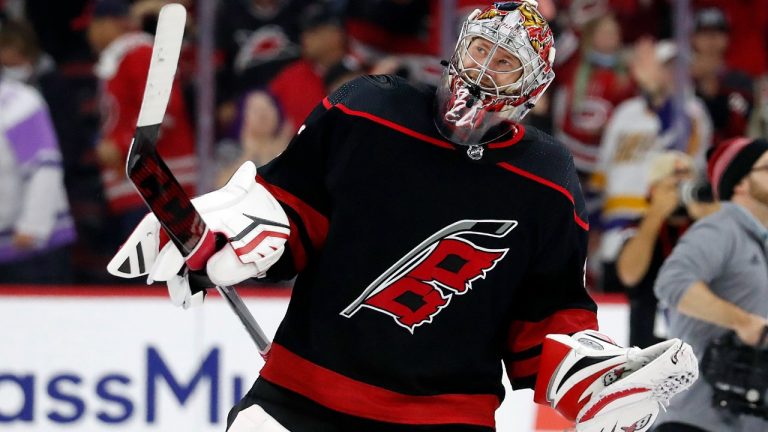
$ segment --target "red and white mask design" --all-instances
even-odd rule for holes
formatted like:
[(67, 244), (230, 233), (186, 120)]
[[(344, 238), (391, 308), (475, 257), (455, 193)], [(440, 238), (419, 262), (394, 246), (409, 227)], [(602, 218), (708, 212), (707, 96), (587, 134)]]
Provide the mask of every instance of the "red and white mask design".
[(496, 140), (511, 130), (511, 125), (520, 122), (555, 77), (551, 66), (554, 59), (554, 39), (547, 23), (535, 8), (535, 3), (530, 1), (497, 3), (484, 11), (476, 10), (465, 20), (454, 54), (445, 71), (437, 95), (436, 126), (446, 138), (459, 145), (477, 146)]

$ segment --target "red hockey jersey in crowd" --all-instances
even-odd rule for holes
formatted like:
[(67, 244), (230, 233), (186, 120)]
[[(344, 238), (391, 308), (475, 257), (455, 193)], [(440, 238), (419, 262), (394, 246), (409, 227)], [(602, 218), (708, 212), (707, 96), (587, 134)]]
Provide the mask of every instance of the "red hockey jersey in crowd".
[[(96, 75), (101, 81), (101, 106), (102, 117), (101, 140), (112, 140), (126, 157), (133, 137), (144, 92), (147, 74), (152, 52), (152, 36), (142, 33), (129, 33), (112, 42), (101, 54), (96, 69)], [(194, 194), (195, 189), (197, 165), (195, 153), (193, 132), (179, 86), (174, 85), (158, 140), (158, 151), (168, 166), (188, 193)], [(132, 185), (125, 177), (124, 171), (104, 166), (102, 173), (102, 178), (110, 209), (118, 213), (144, 204)]]

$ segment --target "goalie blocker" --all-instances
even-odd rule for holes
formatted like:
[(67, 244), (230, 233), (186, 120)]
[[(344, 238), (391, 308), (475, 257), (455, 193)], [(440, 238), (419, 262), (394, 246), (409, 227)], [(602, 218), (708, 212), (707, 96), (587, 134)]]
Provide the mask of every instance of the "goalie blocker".
[(222, 189), (194, 198), (192, 202), (209, 228), (215, 233), (227, 239), (226, 244), (205, 262), (204, 271), (200, 273), (190, 273), (182, 254), (161, 228), (161, 224), (153, 213), (149, 213), (136, 228), (106, 267), (111, 274), (124, 278), (147, 276), (147, 282), (166, 281), (173, 304), (186, 308), (202, 303), (207, 287), (230, 285), (251, 278), (263, 277), (267, 269), (279, 259), (284, 250), (284, 244), (290, 233), (287, 216), (275, 198), (255, 181), (257, 167), (251, 162), (245, 162)]

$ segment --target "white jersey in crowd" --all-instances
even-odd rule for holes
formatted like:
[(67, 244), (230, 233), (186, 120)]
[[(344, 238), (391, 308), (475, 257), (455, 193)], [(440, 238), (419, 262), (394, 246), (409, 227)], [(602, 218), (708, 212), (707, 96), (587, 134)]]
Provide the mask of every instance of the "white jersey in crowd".
[(605, 261), (614, 259), (620, 245), (620, 239), (612, 239), (611, 232), (618, 232), (646, 211), (649, 188), (648, 175), (650, 162), (661, 152), (671, 149), (683, 151), (693, 157), (696, 170), (703, 174), (706, 164), (706, 151), (710, 147), (712, 138), (712, 124), (705, 107), (699, 98), (693, 97), (686, 99), (684, 107), (688, 120), (664, 129), (659, 114), (649, 109), (645, 97), (637, 96), (622, 103), (617, 107), (603, 134), (598, 163), (598, 170), (593, 179), (595, 184), (603, 190), (602, 226), (606, 233), (603, 237), (600, 254)]

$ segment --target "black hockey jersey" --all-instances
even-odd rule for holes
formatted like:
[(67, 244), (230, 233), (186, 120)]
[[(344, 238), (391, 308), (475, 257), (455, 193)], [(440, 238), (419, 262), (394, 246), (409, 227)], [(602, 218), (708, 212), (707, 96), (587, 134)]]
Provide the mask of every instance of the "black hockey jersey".
[[(440, 136), (433, 122), (434, 91), (414, 86), (397, 77), (362, 77), (344, 86), (315, 109), (285, 152), (260, 170), (258, 179), (281, 203), (289, 217), (292, 231), (286, 253), (268, 275), (288, 278), (298, 273), (287, 314), (278, 330), (270, 356), (250, 396), (291, 430), (377, 430), (369, 424), (381, 424), (381, 430), (477, 431), (494, 429), (494, 413), (503, 398), (502, 359), (514, 388), (533, 387), (543, 338), (550, 333), (572, 333), (596, 326), (596, 306), (583, 287), (588, 227), (583, 201), (571, 156), (564, 147), (542, 132), (521, 126), (504, 141), (489, 144), (478, 162)], [(300, 419), (309, 409), (334, 427), (307, 427)]]

